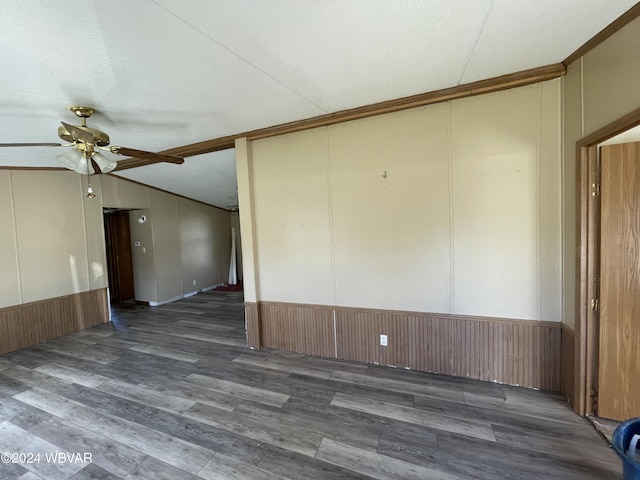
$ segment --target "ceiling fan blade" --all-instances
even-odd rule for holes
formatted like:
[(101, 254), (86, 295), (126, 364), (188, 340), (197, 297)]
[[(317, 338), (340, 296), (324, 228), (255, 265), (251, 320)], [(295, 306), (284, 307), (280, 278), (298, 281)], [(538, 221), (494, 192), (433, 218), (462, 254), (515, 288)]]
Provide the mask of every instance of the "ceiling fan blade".
[(139, 150), (125, 147), (114, 146), (110, 147), (110, 151), (115, 154), (138, 158), (139, 159), (149, 160), (153, 163), (165, 162), (177, 164), (181, 164), (184, 163), (184, 158), (175, 156)]
[(60, 122), (67, 130), (72, 137), (74, 141), (80, 141), (87, 144), (92, 144), (92, 145), (96, 143), (93, 135), (77, 127), (64, 122)]
[(63, 146), (59, 143), (0, 143), (0, 147), (58, 147)]

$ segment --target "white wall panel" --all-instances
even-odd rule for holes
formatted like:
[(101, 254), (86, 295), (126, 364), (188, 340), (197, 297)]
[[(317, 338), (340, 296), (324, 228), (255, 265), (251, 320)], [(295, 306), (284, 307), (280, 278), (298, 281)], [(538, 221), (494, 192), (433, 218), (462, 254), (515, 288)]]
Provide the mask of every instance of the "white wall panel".
[(561, 220), (560, 81), (548, 82), (251, 142), (249, 150), (250, 175), (254, 205), (255, 233), (249, 243), (257, 248), (258, 301), (329, 304), (343, 306), (555, 321), (561, 319), (562, 285), (561, 256), (562, 234)]
[(215, 209), (206, 205), (182, 198), (178, 198), (178, 225), (180, 240), (180, 255), (182, 270), (182, 282), (184, 293), (194, 292), (204, 288), (222, 283), (219, 275), (220, 267), (220, 260), (218, 252), (220, 239), (226, 232), (218, 232), (214, 213)]
[(448, 149), (448, 104), (427, 107), (335, 125), (329, 128), (332, 202), (337, 300), (338, 305), (347, 306), (450, 313), (450, 235)]
[(540, 276), (540, 318), (549, 321), (562, 321), (562, 304), (563, 300), (562, 277), (562, 164), (559, 160), (562, 154), (561, 131), (561, 80), (557, 79), (540, 85), (540, 125), (538, 199), (539, 197), (539, 243), (538, 247)]
[(14, 214), (11, 179), (11, 172), (6, 169), (0, 172), (0, 223), (3, 227), (0, 230), (0, 308), (21, 303), (21, 297), (19, 275), (17, 256), (17, 243), (16, 234), (14, 226), (15, 219)]
[[(87, 249), (89, 272), (89, 288), (93, 290), (108, 287), (108, 276), (105, 243), (104, 224), (102, 202), (102, 181), (103, 175), (95, 175), (90, 178), (85, 176), (81, 177), (82, 194), (78, 197), (82, 199), (84, 212)], [(96, 196), (91, 199), (86, 197), (86, 193), (89, 185), (89, 179), (94, 193)]]
[(139, 184), (130, 181), (122, 180), (117, 177), (109, 175), (101, 175), (102, 183), (102, 202), (104, 207), (125, 208), (139, 208), (137, 209), (149, 208), (149, 188)]
[[(159, 302), (158, 285), (154, 236), (154, 215), (150, 209), (142, 209), (129, 211), (129, 218), (131, 241), (132, 262), (134, 274), (134, 281), (135, 299), (139, 301), (150, 302)], [(141, 225), (137, 220), (143, 215), (147, 217), (147, 221)], [(135, 246), (135, 242), (140, 242), (140, 246)]]
[[(89, 287), (86, 240), (82, 200), (85, 194), (82, 188), (81, 177), (75, 173), (63, 171), (13, 171), (12, 173), (21, 285), (24, 303), (86, 291)], [(98, 232), (91, 232), (92, 236)]]
[(181, 249), (178, 221), (177, 197), (167, 193), (154, 190), (150, 190), (151, 218), (153, 229), (153, 255), (156, 267), (158, 298), (160, 302), (177, 297), (184, 293), (182, 282)]
[(251, 146), (251, 160), (254, 183), (254, 208), (257, 246), (258, 282), (261, 299), (276, 301), (316, 304), (331, 304), (335, 302), (333, 256), (331, 245), (332, 227), (331, 222), (326, 128), (321, 128), (253, 142)]
[(452, 102), (452, 122), (454, 269), (455, 301), (453, 313), (513, 318), (539, 319), (537, 258), (538, 224), (537, 186), (538, 182), (539, 86), (529, 87)]

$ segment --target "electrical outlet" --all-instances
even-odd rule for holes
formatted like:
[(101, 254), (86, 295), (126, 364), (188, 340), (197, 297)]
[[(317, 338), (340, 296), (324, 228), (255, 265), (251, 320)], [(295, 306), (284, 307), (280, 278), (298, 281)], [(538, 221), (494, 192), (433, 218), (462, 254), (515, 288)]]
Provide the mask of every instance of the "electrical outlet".
[(196, 286), (196, 282), (197, 284), (196, 280), (193, 280), (193, 286)]
[(381, 334), (380, 337), (380, 345), (383, 346), (387, 346), (388, 344), (388, 340), (387, 335)]

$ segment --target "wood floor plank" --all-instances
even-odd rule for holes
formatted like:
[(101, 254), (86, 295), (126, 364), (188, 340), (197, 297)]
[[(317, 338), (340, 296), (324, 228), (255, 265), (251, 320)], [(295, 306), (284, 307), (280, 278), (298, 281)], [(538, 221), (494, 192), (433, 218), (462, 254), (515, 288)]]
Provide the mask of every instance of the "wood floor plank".
[(20, 365), (4, 370), (1, 375), (6, 376), (18, 381), (27, 386), (48, 389), (46, 388), (51, 388), (55, 389), (65, 385), (70, 386), (72, 383), (65, 380), (59, 379), (43, 373), (38, 372)]
[[(260, 424), (268, 423), (279, 424), (313, 433), (319, 436), (346, 443), (362, 448), (376, 451), (381, 429), (378, 425), (371, 425), (365, 422), (353, 422), (347, 423), (340, 421), (330, 421), (330, 417), (324, 416), (320, 417), (311, 413), (305, 413), (285, 408), (277, 408), (244, 401), (236, 407), (231, 416), (239, 421), (250, 419)], [(433, 437), (435, 442), (435, 434)]]
[(380, 480), (459, 480), (463, 478), (440, 470), (427, 468), (400, 460), (364, 450), (324, 438), (319, 448), (316, 458)]
[[(570, 423), (575, 424), (580, 422), (580, 418), (576, 415), (567, 415), (569, 406), (566, 403), (561, 406), (556, 403), (556, 400), (549, 404), (543, 402), (535, 401), (535, 398), (530, 398), (529, 395), (535, 392), (527, 392), (526, 397), (514, 400), (505, 398), (503, 399), (490, 397), (467, 392), (463, 393), (465, 403), (476, 406), (505, 412), (509, 412), (534, 418), (547, 419), (552, 419), (556, 422)], [(526, 401), (528, 397), (530, 401)]]
[(234, 362), (257, 366), (263, 368), (270, 369), (307, 376), (328, 379), (331, 375), (331, 371), (301, 365), (283, 360), (259, 358), (247, 354), (243, 354), (234, 359)]
[(253, 465), (242, 462), (230, 457), (220, 454), (214, 453), (212, 458), (197, 475), (207, 480), (244, 480), (248, 479), (255, 480), (286, 480), (290, 477), (284, 477), (278, 474), (261, 469)]
[(181, 414), (188, 410), (197, 402), (163, 392), (158, 392), (151, 388), (131, 384), (118, 380), (110, 380), (111, 381), (98, 385), (96, 389), (113, 395), (163, 410), (176, 413)]
[(12, 396), (14, 399), (37, 408), (65, 420), (67, 420), (79, 426), (85, 426), (92, 422), (101, 416), (101, 413), (80, 403), (73, 401), (49, 391), (37, 388), (33, 388)]
[(427, 412), (378, 401), (372, 401), (365, 398), (346, 395), (337, 392), (331, 405), (381, 416), (440, 430), (448, 431), (486, 440), (496, 441), (490, 423), (469, 419), (431, 414)]
[(418, 385), (400, 380), (395, 380), (387, 378), (380, 378), (372, 376), (338, 371), (331, 374), (331, 379), (343, 382), (385, 390), (389, 390), (407, 393), (414, 395), (431, 396), (448, 400), (462, 402), (464, 401), (463, 392), (456, 389), (429, 385)]
[(204, 386), (209, 389), (224, 393), (241, 398), (278, 407), (280, 407), (289, 399), (289, 395), (282, 394), (246, 385), (197, 374), (191, 374), (185, 379), (189, 382)]
[(82, 469), (85, 465), (81, 463), (72, 463), (50, 462), (46, 461), (45, 454), (51, 454), (59, 452), (64, 452), (60, 448), (25, 430), (9, 422), (0, 422), (0, 452), (7, 453), (20, 453), (20, 452), (32, 454), (32, 458), (39, 454), (41, 457), (41, 461), (36, 461), (20, 463), (21, 466), (46, 480), (66, 480)]
[(14, 364), (8, 360), (2, 359), (0, 357), (0, 373), (3, 369), (4, 370), (12, 367), (16, 365)]
[(110, 378), (105, 376), (89, 373), (78, 369), (53, 363), (38, 366), (34, 370), (38, 372), (46, 374), (53, 377), (60, 378), (69, 382), (78, 384), (93, 388), (110, 381)]
[(92, 453), (92, 460), (98, 466), (118, 477), (125, 477), (139, 464), (146, 459), (147, 455), (131, 447), (112, 440), (100, 435), (96, 435), (67, 421), (60, 420), (55, 417), (30, 429), (30, 433), (39, 437), (64, 450), (71, 452), (85, 452)]
[(185, 417), (256, 440), (268, 444), (305, 455), (313, 458), (322, 439), (320, 435), (313, 433), (301, 428), (270, 421), (257, 421), (249, 417), (221, 415), (210, 407), (202, 404), (197, 404), (184, 413)]
[(4, 420), (9, 421), (13, 424), (26, 430), (30, 429), (31, 427), (49, 419), (52, 415), (49, 413), (10, 397), (0, 397), (0, 421)]
[(101, 363), (107, 365), (118, 359), (117, 355), (105, 353), (95, 348), (95, 345), (78, 344), (72, 345), (63, 345), (52, 343), (56, 340), (52, 340), (42, 344), (40, 344), (41, 348), (53, 351), (60, 354), (74, 357), (83, 360)]
[(154, 378), (144, 382), (141, 385), (148, 387), (161, 394), (166, 394), (190, 400), (200, 403), (208, 405), (217, 409), (230, 412), (243, 400), (237, 397), (213, 390), (208, 389), (205, 391), (200, 387), (191, 383), (183, 381), (174, 381), (164, 378)]
[(197, 355), (187, 354), (179, 351), (175, 351), (171, 349), (166, 349), (145, 345), (143, 346), (135, 346), (131, 347), (131, 350), (158, 356), (169, 359), (192, 363), (196, 362), (200, 359)]
[(206, 449), (133, 422), (110, 416), (104, 416), (87, 426), (88, 430), (130, 447), (192, 474), (196, 473), (212, 458), (212, 452)]
[(484, 478), (504, 478), (504, 474), (508, 471), (510, 478), (521, 480), (547, 480), (551, 478), (567, 480), (588, 480), (621, 479), (621, 465), (612, 449), (605, 448), (610, 457), (610, 461), (607, 466), (592, 466), (585, 460), (589, 453), (584, 452), (580, 457), (576, 457), (573, 461), (556, 457), (529, 449), (508, 445), (498, 442), (490, 442), (461, 435), (442, 431), (438, 435), (438, 446), (440, 455), (455, 453), (451, 462), (456, 462), (456, 465), (466, 465), (466, 470), (474, 467), (492, 475)]
[(125, 477), (128, 480), (197, 480), (201, 478), (184, 470), (175, 467), (153, 457), (147, 457), (145, 460), (134, 468), (131, 473)]
[(310, 458), (290, 451), (278, 449), (266, 452), (258, 467), (264, 470), (281, 475), (292, 480), (371, 480), (373, 477), (315, 458)]

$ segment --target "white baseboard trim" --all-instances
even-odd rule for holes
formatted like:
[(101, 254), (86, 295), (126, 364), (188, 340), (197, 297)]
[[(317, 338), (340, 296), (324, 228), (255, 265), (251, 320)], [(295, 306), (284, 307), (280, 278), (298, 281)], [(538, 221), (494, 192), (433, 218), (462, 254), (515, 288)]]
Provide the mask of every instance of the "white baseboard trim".
[(158, 302), (149, 301), (149, 305), (152, 306), (159, 306), (183, 299), (185, 297), (182, 295), (175, 297)]
[(219, 283), (211, 286), (205, 287), (200, 290), (184, 293), (183, 295), (170, 298), (159, 302), (155, 302), (151, 301), (149, 302), (149, 306), (159, 306), (177, 301), (186, 298), (193, 296), (199, 293), (209, 291), (214, 289), (225, 284)]

